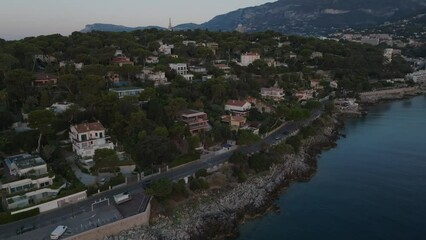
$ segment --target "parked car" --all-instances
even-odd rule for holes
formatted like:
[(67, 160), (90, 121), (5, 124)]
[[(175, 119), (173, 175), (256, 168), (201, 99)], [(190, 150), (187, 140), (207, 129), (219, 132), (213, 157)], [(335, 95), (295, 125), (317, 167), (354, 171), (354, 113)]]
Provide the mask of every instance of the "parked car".
[(25, 226), (22, 226), (16, 229), (16, 234), (20, 235), (21, 234), (25, 233), (26, 232), (32, 231), (32, 230), (36, 229), (35, 225), (29, 225)]

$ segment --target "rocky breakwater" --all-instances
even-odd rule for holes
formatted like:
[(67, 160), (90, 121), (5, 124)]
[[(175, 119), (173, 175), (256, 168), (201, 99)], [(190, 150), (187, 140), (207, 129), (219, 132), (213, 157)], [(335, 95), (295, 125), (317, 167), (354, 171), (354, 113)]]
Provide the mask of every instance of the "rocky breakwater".
[(245, 182), (227, 188), (215, 193), (211, 191), (206, 193), (202, 200), (192, 206), (185, 206), (170, 217), (158, 217), (150, 227), (141, 227), (124, 232), (117, 236), (112, 236), (105, 238), (109, 240), (140, 239), (231, 239), (238, 236), (238, 228), (241, 222), (248, 218), (254, 217), (265, 213), (273, 204), (281, 190), (292, 181), (300, 180), (310, 178), (316, 169), (316, 155), (325, 148), (333, 146), (337, 136), (336, 125), (337, 121), (333, 120), (332, 126), (325, 127), (321, 134), (309, 138), (305, 140), (299, 154), (284, 155), (281, 164), (274, 165), (267, 174), (260, 176), (254, 176), (250, 178)]
[(364, 104), (373, 104), (382, 101), (401, 99), (412, 96), (418, 95), (424, 92), (420, 89), (416, 87), (408, 87), (406, 88), (402, 88), (390, 89), (374, 91), (360, 93), (360, 102)]

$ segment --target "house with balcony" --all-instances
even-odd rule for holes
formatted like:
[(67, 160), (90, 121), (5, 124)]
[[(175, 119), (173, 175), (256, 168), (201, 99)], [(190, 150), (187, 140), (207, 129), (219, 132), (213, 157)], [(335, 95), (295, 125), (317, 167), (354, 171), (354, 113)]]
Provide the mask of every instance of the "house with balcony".
[(225, 110), (235, 116), (239, 115), (240, 116), (248, 116), (249, 112), (251, 108), (251, 104), (249, 102), (240, 100), (228, 100), (225, 105)]
[(281, 88), (275, 87), (271, 87), (269, 88), (261, 88), (261, 92), (260, 93), (262, 97), (267, 98), (274, 99), (272, 100), (278, 101), (283, 100), (285, 95), (284, 92), (285, 91)]
[(106, 136), (106, 130), (102, 124), (98, 121), (99, 122), (85, 123), (71, 126), (70, 128), (69, 137), (72, 143), (72, 148), (75, 153), (82, 158), (91, 157), (95, 154), (95, 150), (100, 149), (114, 149), (114, 144), (109, 140), (110, 136)]
[(199, 111), (189, 109), (182, 111), (180, 114), (180, 120), (185, 123), (188, 127), (191, 134), (196, 134), (201, 132), (210, 130), (210, 126), (208, 123), (208, 117), (206, 113)]
[(186, 63), (175, 63), (177, 64), (172, 63), (174, 64), (169, 64), (170, 69), (174, 70), (179, 75), (183, 77), (188, 81), (192, 81), (194, 76), (193, 74), (189, 74), (188, 72), (188, 68)]
[(155, 87), (163, 85), (166, 85), (171, 84), (169, 83), (167, 78), (165, 72), (161, 71), (158, 71), (154, 72), (152, 68), (145, 68), (142, 73), (137, 75), (136, 77), (139, 79), (145, 80), (153, 82)]

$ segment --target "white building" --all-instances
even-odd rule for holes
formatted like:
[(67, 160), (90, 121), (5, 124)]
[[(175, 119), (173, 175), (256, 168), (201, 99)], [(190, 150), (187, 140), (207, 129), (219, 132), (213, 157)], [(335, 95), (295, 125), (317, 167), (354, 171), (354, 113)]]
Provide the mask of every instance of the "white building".
[(272, 88), (261, 88), (261, 92), (260, 93), (262, 97), (266, 98), (270, 98), (276, 100), (283, 100), (284, 96), (285, 96), (284, 91), (282, 88), (274, 87), (270, 87)]
[(169, 64), (169, 67), (173, 70), (175, 70), (178, 75), (183, 75), (188, 74), (188, 70), (187, 65), (186, 63), (175, 63), (177, 64), (172, 63), (174, 64)]
[(186, 40), (182, 41), (182, 44), (186, 46), (190, 45), (194, 45), (194, 46), (198, 43), (195, 41), (189, 40)]
[(338, 88), (338, 84), (337, 81), (331, 81), (329, 85), (331, 88), (337, 89)]
[(74, 105), (73, 103), (65, 102), (58, 102), (53, 104), (52, 104), (48, 109), (52, 111), (57, 114), (62, 113), (69, 109), (70, 107)]
[(155, 64), (159, 63), (159, 58), (155, 56), (150, 56), (146, 58), (145, 61), (147, 64)]
[(323, 53), (321, 52), (313, 52), (310, 57), (311, 59), (318, 58), (323, 58)]
[(231, 112), (232, 114), (236, 115), (240, 115), (244, 116), (248, 115), (249, 112), (251, 108), (251, 104), (250, 103), (246, 101), (236, 100), (228, 100), (226, 104), (225, 105), (225, 111)]
[(46, 163), (41, 157), (28, 154), (22, 154), (8, 157), (4, 160), (9, 170), (10, 175), (17, 176), (36, 176), (43, 175), (48, 173)]
[(421, 70), (417, 71), (407, 75), (406, 78), (409, 80), (411, 80), (416, 83), (422, 84), (426, 84), (426, 70)]
[(198, 66), (190, 66), (189, 69), (191, 72), (196, 73), (203, 74), (207, 74), (207, 71), (206, 67)]
[(390, 48), (386, 48), (388, 49), (385, 49), (383, 54), (384, 58), (385, 58), (384, 63), (387, 64), (392, 62), (393, 53), (394, 49)]
[(50, 176), (47, 176), (36, 179), (34, 179), (28, 178), (1, 184), (1, 189), (6, 190), (9, 194), (13, 194), (19, 192), (23, 192), (28, 191), (34, 189), (39, 189), (53, 184), (53, 180), (56, 176), (48, 177)]
[(92, 157), (95, 153), (95, 149), (114, 149), (114, 144), (108, 140), (110, 138), (106, 134), (106, 130), (100, 122), (87, 123), (84, 123), (76, 125), (71, 126), (69, 136), (72, 143), (72, 147), (74, 152), (78, 155), (83, 158), (88, 157)]
[(119, 56), (124, 56), (123, 53), (123, 51), (119, 49), (118, 48), (115, 52), (114, 56), (116, 57)]
[(43, 187), (51, 185), (55, 176), (49, 176), (46, 162), (40, 157), (36, 155), (25, 154), (22, 154), (6, 157), (4, 161), (9, 170), (9, 181), (0, 183), (0, 189), (6, 190), (8, 194), (14, 194), (20, 192), (24, 192), (35, 189), (43, 188)]
[(185, 78), (186, 80), (191, 81), (193, 80), (194, 75), (192, 74), (188, 74), (188, 68), (186, 63), (177, 63), (175, 64), (169, 64), (169, 66), (172, 70), (176, 71), (177, 74)]
[(165, 55), (171, 55), (172, 53), (173, 48), (174, 50), (174, 45), (172, 44), (168, 45), (170, 44), (163, 44), (160, 40), (159, 44), (160, 42), (160, 48), (159, 46), (158, 52)]
[(165, 74), (165, 72), (160, 71), (154, 72), (150, 69), (144, 69), (142, 74), (139, 75), (138, 78), (154, 82), (154, 86), (166, 85), (169, 84), (168, 80)]
[(241, 55), (241, 66), (247, 66), (251, 64), (255, 61), (260, 59), (260, 55), (257, 53), (249, 52)]
[(145, 90), (143, 88), (131, 87), (123, 87), (121, 88), (113, 88), (109, 89), (109, 91), (117, 93), (119, 98), (123, 98), (127, 96), (137, 96), (141, 95), (139, 94)]

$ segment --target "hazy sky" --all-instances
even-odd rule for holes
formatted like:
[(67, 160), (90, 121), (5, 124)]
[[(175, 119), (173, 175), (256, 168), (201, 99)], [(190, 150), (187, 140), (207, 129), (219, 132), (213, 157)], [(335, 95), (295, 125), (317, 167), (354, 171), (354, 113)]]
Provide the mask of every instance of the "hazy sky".
[(275, 0), (0, 0), (0, 38), (9, 40), (14, 39), (18, 39), (29, 36), (57, 33), (67, 35), (74, 31), (78, 31), (84, 28), (85, 24), (98, 23), (107, 23), (130, 26), (138, 26), (155, 25), (167, 27), (168, 23), (168, 18), (171, 17), (174, 25), (191, 22), (200, 23), (210, 20), (214, 16), (244, 7), (252, 6), (274, 1)]

